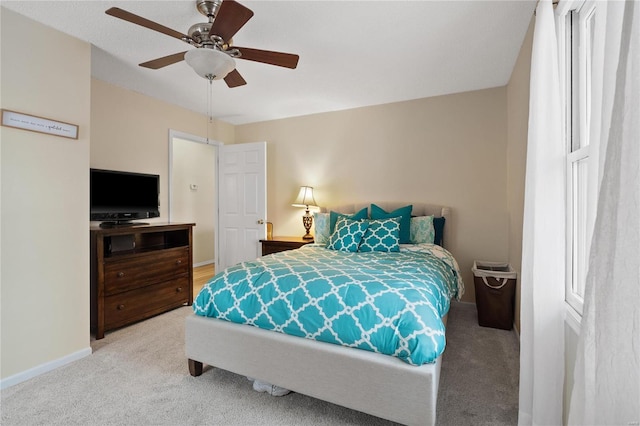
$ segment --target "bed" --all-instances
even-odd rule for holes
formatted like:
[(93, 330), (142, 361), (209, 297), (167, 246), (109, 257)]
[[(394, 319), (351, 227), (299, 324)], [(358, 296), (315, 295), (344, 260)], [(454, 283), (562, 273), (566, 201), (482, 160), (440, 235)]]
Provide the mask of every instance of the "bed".
[[(434, 424), (440, 371), (444, 346), (443, 340), (438, 340), (438, 352), (414, 355), (405, 350), (386, 349), (375, 346), (362, 349), (362, 341), (351, 341), (351, 347), (329, 342), (332, 338), (321, 341), (303, 337), (304, 333), (285, 334), (284, 329), (271, 330), (218, 318), (204, 316), (199, 312), (186, 318), (185, 349), (191, 376), (201, 376), (205, 364), (264, 381), (300, 393), (386, 419), (405, 424)], [(412, 205), (411, 215), (415, 217), (433, 216), (446, 219), (447, 231), (439, 236), (445, 246), (451, 227), (449, 208), (421, 203), (374, 203), (387, 213), (407, 205)], [(288, 258), (309, 260), (313, 251), (326, 250), (309, 245), (297, 250), (293, 253), (277, 253), (257, 260), (258, 266), (284, 262)], [(440, 294), (437, 325), (434, 335), (444, 334), (449, 299), (443, 302)], [(330, 209), (343, 214), (354, 214), (371, 205), (367, 203)], [(464, 287), (457, 271), (451, 293), (446, 293), (448, 297), (461, 297)], [(210, 304), (194, 306), (194, 311), (203, 310)], [(226, 271), (225, 275), (225, 281), (232, 275)], [(411, 343), (411, 347), (419, 347), (420, 343)], [(351, 261), (361, 263), (361, 258)], [(219, 311), (218, 316), (225, 317)]]

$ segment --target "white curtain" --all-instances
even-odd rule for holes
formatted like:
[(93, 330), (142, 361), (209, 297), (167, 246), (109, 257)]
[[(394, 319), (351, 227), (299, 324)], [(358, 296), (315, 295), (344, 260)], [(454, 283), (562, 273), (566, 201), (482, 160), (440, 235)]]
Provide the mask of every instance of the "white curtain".
[(563, 380), (564, 376), (563, 326), (565, 267), (565, 216), (564, 179), (565, 152), (562, 137), (562, 118), (556, 33), (551, 0), (540, 0), (537, 8), (532, 53), (530, 92), (529, 126), (525, 183), (521, 285), (521, 325), (519, 425), (556, 425), (562, 423)]
[(602, 113), (601, 151), (604, 155), (596, 219), (593, 235), (585, 293), (585, 298), (569, 414), (569, 424), (582, 425), (640, 425), (640, 165), (640, 2), (608, 2), (606, 38), (605, 64), (603, 74), (603, 105), (608, 106), (607, 96), (613, 98), (611, 111)]

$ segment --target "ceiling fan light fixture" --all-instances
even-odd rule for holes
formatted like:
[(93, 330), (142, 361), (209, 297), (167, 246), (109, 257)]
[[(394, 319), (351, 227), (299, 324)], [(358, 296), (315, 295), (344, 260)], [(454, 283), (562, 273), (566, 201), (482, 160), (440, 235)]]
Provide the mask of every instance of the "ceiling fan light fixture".
[(203, 78), (217, 80), (222, 79), (235, 69), (235, 60), (227, 54), (221, 51), (209, 48), (197, 48), (189, 51), (185, 53), (184, 58), (188, 65), (191, 66), (196, 73)]

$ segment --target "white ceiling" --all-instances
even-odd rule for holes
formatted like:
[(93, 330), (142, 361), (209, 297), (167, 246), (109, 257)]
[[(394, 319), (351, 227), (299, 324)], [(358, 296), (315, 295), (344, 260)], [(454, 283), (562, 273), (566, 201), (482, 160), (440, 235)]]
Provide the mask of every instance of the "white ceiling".
[[(420, 98), (507, 85), (537, 0), (485, 1), (310, 1), (241, 1), (243, 5), (253, 10), (255, 16), (234, 36), (234, 45), (300, 54), (298, 68), (294, 70), (243, 60), (236, 60), (237, 68), (248, 84), (230, 90), (222, 80), (213, 82), (212, 116), (233, 124), (241, 124)], [(105, 14), (106, 9), (116, 6), (185, 34), (193, 23), (206, 21), (205, 17), (197, 12), (194, 0), (160, 1), (3, 1), (1, 5), (92, 44), (92, 75), (96, 78), (207, 115), (208, 81), (196, 75), (184, 61), (158, 70), (148, 70), (136, 64), (193, 48), (181, 41)]]

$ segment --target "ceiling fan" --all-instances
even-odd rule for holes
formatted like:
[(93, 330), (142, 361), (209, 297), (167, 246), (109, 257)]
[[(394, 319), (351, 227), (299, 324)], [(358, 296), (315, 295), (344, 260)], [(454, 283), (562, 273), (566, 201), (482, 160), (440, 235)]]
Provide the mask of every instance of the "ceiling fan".
[(157, 69), (185, 60), (201, 76), (210, 80), (217, 80), (223, 78), (228, 87), (232, 88), (247, 84), (235, 67), (235, 59), (241, 59), (295, 69), (299, 59), (299, 55), (236, 46), (232, 45), (232, 38), (254, 14), (250, 9), (233, 0), (196, 0), (196, 7), (199, 12), (208, 18), (208, 22), (195, 24), (189, 28), (187, 35), (114, 6), (104, 13), (181, 40), (195, 47), (194, 49), (177, 53), (138, 64), (144, 68)]

